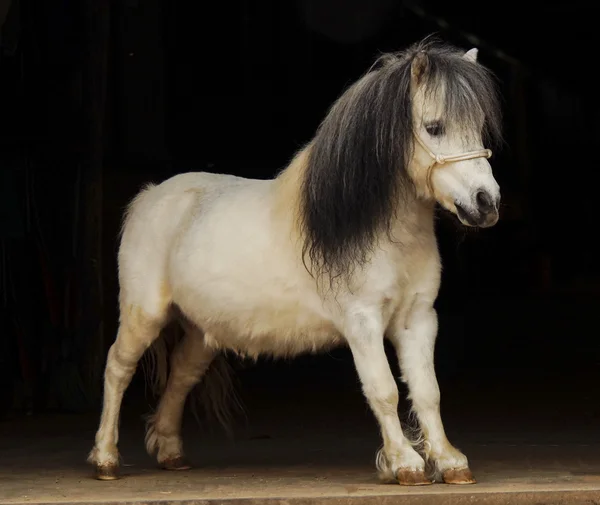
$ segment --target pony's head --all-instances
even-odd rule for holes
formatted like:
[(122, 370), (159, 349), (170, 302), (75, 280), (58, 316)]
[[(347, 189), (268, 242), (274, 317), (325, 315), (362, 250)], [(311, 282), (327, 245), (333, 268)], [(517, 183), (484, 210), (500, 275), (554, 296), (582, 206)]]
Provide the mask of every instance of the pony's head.
[(411, 107), (415, 144), (412, 158), (406, 167), (418, 193), (422, 198), (433, 198), (448, 210), (455, 214), (465, 226), (492, 227), (498, 221), (500, 197), (499, 185), (494, 178), (488, 159), (493, 155), (484, 142), (497, 139), (500, 129), (499, 109), (493, 84), (488, 72), (477, 61), (477, 49), (472, 49), (461, 55), (446, 48), (442, 50), (419, 50), (410, 57), (411, 93)]
[(307, 149), (307, 160), (302, 180), (300, 218), (304, 241), (303, 254), (309, 257), (313, 273), (345, 276), (358, 264), (363, 264), (382, 233), (390, 232), (394, 219), (418, 202), (438, 202), (466, 225), (486, 227), (497, 223), (500, 194), (488, 161), (491, 153), (487, 148), (495, 141), (500, 140), (501, 124), (500, 109), (494, 80), (489, 71), (476, 61), (477, 51), (473, 49), (467, 52), (429, 40), (419, 43), (403, 52), (383, 55), (364, 76), (347, 89), (333, 105)]

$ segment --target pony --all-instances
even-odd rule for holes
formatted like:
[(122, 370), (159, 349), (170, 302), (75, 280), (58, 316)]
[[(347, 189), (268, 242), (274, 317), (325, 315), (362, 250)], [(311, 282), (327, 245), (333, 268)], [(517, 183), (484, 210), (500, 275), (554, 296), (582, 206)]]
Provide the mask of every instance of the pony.
[[(120, 319), (117, 337), (108, 352), (104, 376), (103, 408), (94, 446), (88, 457), (99, 480), (119, 479), (118, 424), (122, 399), (141, 357), (153, 355), (155, 367), (149, 377), (161, 384), (161, 398), (147, 425), (146, 448), (163, 469), (188, 469), (181, 437), (182, 414), (187, 396), (204, 377), (204, 384), (227, 380), (227, 368), (219, 364), (228, 350), (249, 357), (290, 357), (343, 345), (349, 346), (363, 392), (380, 428), (383, 443), (374, 460), (381, 480), (420, 486), (438, 481), (453, 484), (475, 483), (467, 457), (447, 440), (440, 412), (440, 392), (434, 368), (434, 347), (439, 323), (434, 306), (441, 280), (441, 264), (435, 230), (436, 209), (438, 205), (469, 227), (488, 228), (499, 220), (500, 189), (488, 161), (493, 152), (487, 146), (501, 140), (501, 110), (494, 74), (477, 61), (477, 47), (467, 51), (427, 38), (402, 51), (380, 55), (371, 67), (333, 103), (314, 135), (273, 179), (261, 180), (204, 172), (182, 173), (139, 191), (125, 212), (118, 258)], [(384, 350), (385, 338), (392, 342), (418, 425), (418, 440), (405, 434), (398, 415), (399, 391)], [(171, 350), (167, 350), (163, 329), (174, 320), (183, 330)], [(209, 406), (219, 407), (223, 395), (207, 396)], [(228, 412), (220, 408), (220, 421)]]

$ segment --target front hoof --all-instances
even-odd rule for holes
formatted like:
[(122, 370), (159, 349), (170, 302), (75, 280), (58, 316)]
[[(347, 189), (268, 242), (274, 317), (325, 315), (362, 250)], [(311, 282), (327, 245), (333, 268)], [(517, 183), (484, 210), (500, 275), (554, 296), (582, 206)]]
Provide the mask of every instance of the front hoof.
[(95, 470), (95, 477), (97, 480), (106, 481), (119, 480), (118, 469), (118, 465), (114, 464), (109, 464), (107, 465), (101, 465), (103, 466), (96, 465)]
[(189, 463), (186, 458), (182, 457), (173, 457), (175, 458), (170, 458), (160, 463), (161, 468), (167, 470), (179, 471), (192, 469), (192, 467)]
[(434, 483), (426, 476), (425, 471), (407, 470), (399, 469), (396, 475), (399, 485), (412, 486), (417, 486), (430, 485)]
[(450, 469), (443, 472), (443, 481), (447, 484), (461, 485), (470, 484), (475, 484), (476, 481), (472, 473), (469, 468), (463, 468), (461, 469)]

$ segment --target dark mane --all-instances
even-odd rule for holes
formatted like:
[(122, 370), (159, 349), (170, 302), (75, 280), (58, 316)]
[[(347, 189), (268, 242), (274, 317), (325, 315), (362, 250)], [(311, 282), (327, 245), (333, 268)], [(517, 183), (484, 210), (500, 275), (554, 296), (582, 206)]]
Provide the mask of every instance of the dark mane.
[(391, 223), (402, 202), (410, 202), (414, 197), (414, 186), (406, 170), (414, 145), (410, 96), (411, 86), (411, 64), (417, 54), (426, 52), (428, 67), (421, 80), (428, 93), (442, 88), (445, 98), (445, 124), (463, 127), (480, 125), (481, 111), (486, 116), (484, 138), (487, 144), (500, 140), (501, 118), (494, 78), (487, 69), (464, 58), (462, 50), (427, 39), (402, 52), (382, 55), (365, 75), (346, 90), (333, 105), (319, 127), (309, 147), (308, 158), (300, 194), (300, 223), (303, 236), (303, 259), (310, 259), (311, 273), (316, 276), (328, 275), (332, 279), (350, 274), (354, 268), (366, 262), (381, 233), (389, 233)]

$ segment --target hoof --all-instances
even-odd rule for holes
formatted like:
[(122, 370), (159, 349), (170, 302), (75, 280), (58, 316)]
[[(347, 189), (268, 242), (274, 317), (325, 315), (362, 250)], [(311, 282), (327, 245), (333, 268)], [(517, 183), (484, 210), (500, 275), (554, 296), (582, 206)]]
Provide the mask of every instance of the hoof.
[(176, 458), (171, 458), (164, 461), (160, 463), (161, 468), (167, 470), (172, 470), (177, 471), (188, 470), (192, 468), (188, 461), (183, 457), (174, 457)]
[(403, 470), (399, 470), (396, 476), (399, 484), (407, 486), (415, 486), (430, 485), (434, 483), (426, 476), (424, 471)]
[(116, 480), (119, 479), (118, 472), (118, 466), (113, 464), (111, 465), (96, 466), (95, 471), (95, 477), (97, 480), (106, 481)]
[(468, 484), (475, 484), (476, 481), (472, 473), (469, 468), (464, 468), (462, 469), (450, 469), (443, 472), (443, 481), (447, 484), (461, 485)]

